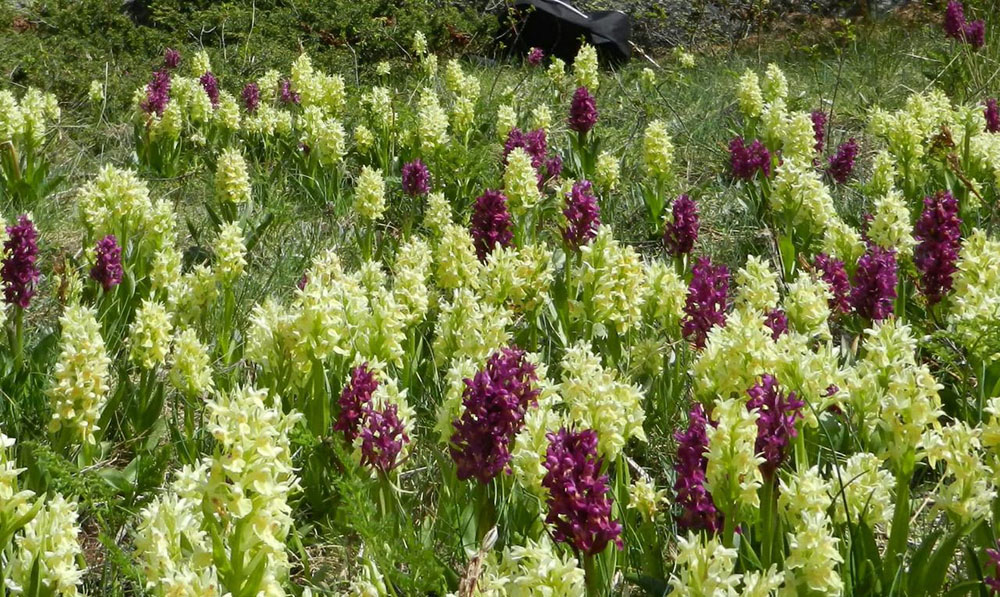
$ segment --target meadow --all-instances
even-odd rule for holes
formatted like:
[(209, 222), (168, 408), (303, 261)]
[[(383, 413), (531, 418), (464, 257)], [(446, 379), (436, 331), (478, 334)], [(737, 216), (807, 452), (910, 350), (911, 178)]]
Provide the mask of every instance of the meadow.
[[(570, 65), (536, 48), (522, 56), (487, 51), (483, 39), (444, 26), (457, 13), (372, 19), (357, 2), (356, 26), (344, 35), (302, 27), (298, 17), (219, 6), (199, 15), (156, 9), (150, 29), (90, 9), (0, 7), (11, 28), (0, 34), (0, 215), (3, 221), (0, 399), (0, 596), (366, 596), (985, 596), (1000, 592), (1000, 122), (995, 5), (954, 2), (909, 8), (879, 20), (806, 19), (804, 25), (772, 23), (734, 45), (698, 44), (637, 54), (627, 66), (605, 66), (585, 43)], [(85, 20), (108, 35), (75, 35)]]

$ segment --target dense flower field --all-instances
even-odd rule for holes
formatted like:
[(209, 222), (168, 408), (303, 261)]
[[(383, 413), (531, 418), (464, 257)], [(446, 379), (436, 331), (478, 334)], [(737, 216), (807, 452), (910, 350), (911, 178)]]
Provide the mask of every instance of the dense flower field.
[[(102, 166), (70, 193), (61, 193), (49, 146), (61, 125), (60, 101), (36, 89), (0, 92), (0, 187), (5, 225), (2, 266), (4, 339), (0, 355), (0, 595), (50, 596), (505, 595), (984, 595), (1000, 590), (1000, 496), (1000, 111), (997, 101), (932, 84), (892, 111), (872, 106), (857, 138), (830, 142), (831, 105), (809, 105), (777, 64), (734, 74), (730, 141), (715, 181), (741, 195), (760, 242), (745, 262), (731, 268), (702, 251), (701, 196), (686, 178), (669, 114), (651, 114), (624, 152), (606, 150), (601, 85), (624, 84), (599, 71), (596, 51), (585, 44), (571, 67), (534, 49), (523, 61), (524, 79), (500, 93), (498, 109), (485, 111), (484, 81), (458, 59), (439, 59), (419, 33), (407, 46), (404, 66), (379, 63), (373, 85), (320, 71), (304, 52), (283, 72), (269, 70), (253, 81), (219, 81), (208, 53), (168, 50), (132, 101), (130, 164)], [(293, 199), (331, 215), (338, 226), (317, 241), (296, 284), (274, 289), (257, 268), (273, 222), (266, 182), (278, 170), (294, 179)], [(952, 1), (942, 18), (959, 69), (979, 69), (987, 27)], [(201, 171), (211, 174), (201, 205), (153, 192), (151, 183)], [(639, 201), (632, 228), (654, 231), (654, 242), (629, 242), (612, 223), (625, 195)], [(58, 202), (72, 212), (72, 230), (40, 227), (34, 214)], [(642, 95), (662, 88), (662, 75), (647, 67), (625, 83)], [(839, 204), (842, 188), (869, 199), (871, 213), (856, 213)], [(96, 80), (89, 91), (95, 124), (100, 122), (108, 88)], [(392, 68), (411, 68), (411, 86), (394, 87)], [(693, 68), (698, 57), (678, 50), (675, 68)]]

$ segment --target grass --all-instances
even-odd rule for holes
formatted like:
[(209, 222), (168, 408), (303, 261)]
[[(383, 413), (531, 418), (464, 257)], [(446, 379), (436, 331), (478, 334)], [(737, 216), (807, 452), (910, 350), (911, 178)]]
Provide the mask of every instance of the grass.
[[(651, 116), (667, 118), (679, 152), (677, 156), (687, 191), (704, 201), (707, 248), (715, 256), (733, 263), (740, 261), (755, 242), (739, 198), (730, 185), (719, 184), (736, 115), (733, 93), (735, 79), (747, 67), (761, 68), (772, 60), (782, 66), (794, 88), (790, 108), (821, 108), (833, 111), (828, 147), (861, 133), (869, 106), (897, 107), (911, 92), (930, 86), (929, 76), (944, 66), (930, 55), (946, 46), (935, 25), (911, 18), (892, 17), (888, 22), (851, 24), (818, 22), (798, 39), (773, 38), (748, 41), (735, 51), (707, 48), (692, 71), (679, 70), (667, 55), (656, 60), (665, 67), (656, 97), (643, 97), (636, 84), (640, 68), (650, 65), (640, 58), (613, 74), (597, 96), (602, 116), (603, 147), (618, 155), (627, 155)], [(65, 197), (103, 163), (130, 165), (134, 160), (129, 112), (133, 90), (143, 85), (168, 44), (189, 55), (201, 45), (171, 35), (150, 35), (159, 42), (132, 39), (141, 34), (124, 19), (104, 23), (126, 41), (119, 42), (125, 54), (97, 54), (98, 48), (78, 48), (91, 40), (36, 26), (21, 32), (8, 28), (0, 37), (0, 70), (25, 75), (8, 83), (11, 87), (38, 86), (58, 93), (63, 107), (63, 127), (50, 150), (56, 157), (56, 169), (66, 176), (59, 197)], [(277, 217), (272, 238), (281, 238), (284, 254), (303, 255), (330, 224), (322, 208), (295, 200), (296, 185), (274, 165), (265, 165), (255, 178), (255, 195), (269, 198), (268, 209)], [(294, 32), (263, 43), (258, 54), (227, 38), (252, 39), (251, 32), (239, 30), (239, 19), (223, 33), (215, 32), (220, 47), (208, 48), (223, 86), (235, 90), (268, 68), (286, 66), (298, 50)], [(481, 112), (494, 113), (506, 88), (531, 85), (534, 78), (519, 65), (503, 62), (486, 68), (469, 59), (464, 66), (485, 82)], [(198, 206), (210, 186), (211, 172), (201, 169), (179, 179), (151, 181), (155, 193), (176, 199), (178, 206)], [(370, 63), (345, 70), (345, 50), (327, 48), (313, 57), (318, 66), (344, 73), (348, 81), (373, 82)], [(631, 231), (641, 209), (641, 198), (623, 196), (606, 199), (619, 227)], [(95, 127), (95, 110), (86, 100), (86, 89), (92, 79), (108, 81), (107, 104), (101, 107), (100, 123)], [(58, 230), (71, 215), (70, 202), (56, 202), (52, 213), (40, 214), (42, 227)], [(477, 162), (495, 172), (494, 147), (478, 147)], [(858, 213), (865, 200), (847, 189), (841, 198), (848, 211)], [(391, 85), (407, 88), (404, 63), (397, 64)], [(637, 243), (651, 240), (652, 230), (641, 230), (628, 238)], [(629, 179), (636, 164), (626, 162), (623, 178)], [(551, 105), (556, 120), (567, 107)], [(277, 282), (287, 282), (295, 273), (286, 271)], [(189, 35), (200, 24), (188, 23)], [(63, 248), (74, 252), (71, 238)]]

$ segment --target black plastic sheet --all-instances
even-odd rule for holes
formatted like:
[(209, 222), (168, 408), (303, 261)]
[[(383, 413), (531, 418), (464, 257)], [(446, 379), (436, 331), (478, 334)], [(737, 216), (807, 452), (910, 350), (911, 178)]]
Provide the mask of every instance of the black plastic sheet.
[(584, 12), (564, 0), (515, 0), (512, 4), (512, 12), (505, 21), (510, 26), (502, 35), (503, 42), (513, 51), (524, 55), (533, 47), (541, 48), (548, 55), (559, 57), (568, 63), (572, 62), (583, 40), (595, 47), (600, 57), (606, 61), (618, 63), (627, 61), (632, 53), (629, 39), (632, 32), (629, 16), (619, 11), (600, 11)]

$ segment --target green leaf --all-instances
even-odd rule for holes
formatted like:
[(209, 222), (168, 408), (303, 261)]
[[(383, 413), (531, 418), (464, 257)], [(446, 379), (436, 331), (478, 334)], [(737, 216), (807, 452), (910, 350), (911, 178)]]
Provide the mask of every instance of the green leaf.
[(194, 222), (189, 218), (185, 218), (185, 222), (189, 232), (192, 238), (196, 244), (200, 244), (200, 233), (199, 229), (195, 226)]
[(141, 418), (139, 431), (143, 433), (147, 432), (160, 417), (163, 407), (165, 395), (163, 383), (157, 383), (154, 391), (142, 414)]
[[(927, 562), (934, 547), (938, 540), (944, 532), (940, 530), (934, 530), (927, 535), (922, 541), (913, 555), (911, 562)], [(908, 582), (909, 593), (915, 595), (919, 595), (924, 582), (923, 576), (926, 572), (926, 566), (911, 567)]]
[[(968, 542), (963, 545), (964, 553), (964, 558), (969, 580), (981, 583), (984, 576), (979, 560), (979, 554)], [(980, 592), (982, 597), (986, 597), (987, 593), (985, 585), (980, 584)]]
[(208, 201), (206, 201), (205, 204), (206, 210), (211, 221), (213, 225), (213, 229), (217, 231), (222, 227), (224, 222)]
[(39, 597), (41, 594), (40, 561), (40, 557), (36, 554), (29, 576), (28, 589), (24, 596), (28, 597)]
[(266, 565), (268, 561), (267, 555), (263, 551), (259, 551), (251, 561), (249, 566), (250, 572), (246, 577), (246, 581), (243, 583), (238, 592), (239, 595), (253, 596), (258, 594), (261, 581), (266, 570)]
[(871, 528), (864, 524), (858, 524), (853, 529), (856, 537), (860, 534), (860, 544), (862, 547), (862, 557), (860, 561), (869, 564), (861, 570), (862, 573), (870, 571), (875, 577), (872, 582), (881, 577), (882, 573), (881, 559), (879, 556), (879, 549)]
[(58, 347), (59, 335), (52, 330), (40, 339), (32, 350), (31, 358), (34, 363), (48, 363), (50, 359), (55, 353)]
[(663, 579), (659, 579), (644, 575), (638, 575), (628, 574), (624, 576), (626, 580), (642, 589), (646, 594), (655, 597), (661, 597), (668, 594), (670, 588), (667, 582)]
[(98, 471), (98, 476), (105, 480), (112, 488), (121, 493), (131, 493), (131, 484), (126, 473), (122, 470), (111, 468), (106, 468)]
[[(931, 595), (938, 595), (947, 576), (950, 565), (955, 556), (958, 543), (962, 538), (969, 535), (979, 523), (977, 523), (957, 529), (946, 538), (934, 553), (927, 566), (920, 566), (926, 570), (921, 588), (922, 594)], [(922, 560), (913, 560), (918, 563)]]
[(274, 215), (268, 211), (257, 226), (251, 230), (246, 239), (245, 244), (247, 252), (252, 252), (261, 239), (266, 231), (271, 225), (273, 223)]
[(944, 593), (945, 597), (958, 597), (962, 595), (969, 595), (976, 591), (976, 589), (983, 589), (983, 584), (977, 580), (967, 580), (953, 585), (950, 590)]
[(795, 268), (795, 264), (796, 250), (791, 236), (783, 234), (779, 236), (778, 245), (783, 271), (784, 278), (791, 281)]

